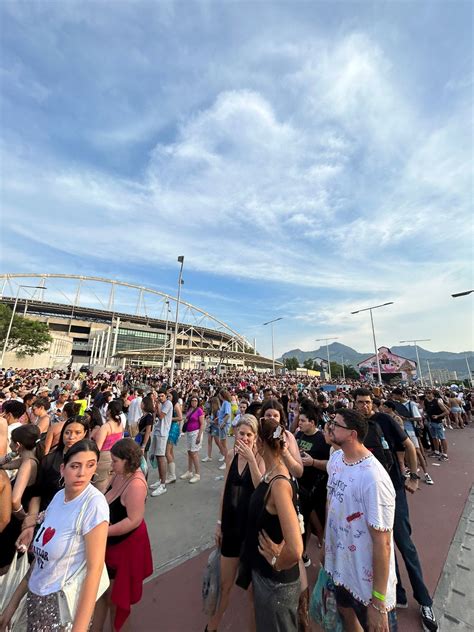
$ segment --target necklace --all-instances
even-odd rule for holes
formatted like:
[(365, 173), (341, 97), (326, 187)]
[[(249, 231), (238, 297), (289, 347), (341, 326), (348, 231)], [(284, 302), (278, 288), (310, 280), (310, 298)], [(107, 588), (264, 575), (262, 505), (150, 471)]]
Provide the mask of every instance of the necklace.
[(279, 465), (280, 464), (280, 460), (278, 460), (271, 468), (269, 471), (265, 472), (265, 473), (262, 478), (262, 479), (264, 482), (268, 482), (271, 475)]
[(358, 460), (350, 463), (345, 460), (344, 454), (343, 453), (342, 459), (343, 463), (348, 466), (354, 466), (359, 464), (369, 458), (369, 457), (373, 455), (370, 452), (369, 454), (362, 457)]

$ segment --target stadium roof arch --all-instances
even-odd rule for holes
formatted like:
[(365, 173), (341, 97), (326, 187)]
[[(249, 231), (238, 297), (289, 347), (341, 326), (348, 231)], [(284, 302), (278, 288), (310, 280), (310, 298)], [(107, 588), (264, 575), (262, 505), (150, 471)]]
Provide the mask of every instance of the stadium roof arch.
[[(38, 316), (57, 316), (72, 320), (79, 319), (112, 324), (118, 319), (139, 325), (162, 327), (172, 336), (178, 307), (177, 298), (164, 292), (137, 284), (94, 276), (41, 273), (7, 273), (0, 276), (0, 301), (13, 306), (16, 300), (19, 313), (22, 309)], [(224, 363), (229, 359), (240, 360), (243, 364), (271, 368), (272, 360), (258, 354), (248, 340), (228, 324), (200, 308), (180, 298), (178, 314), (179, 321), (176, 348), (177, 359), (190, 354), (217, 357), (220, 363)], [(162, 347), (118, 352), (116, 357), (145, 360), (171, 354), (171, 336)]]

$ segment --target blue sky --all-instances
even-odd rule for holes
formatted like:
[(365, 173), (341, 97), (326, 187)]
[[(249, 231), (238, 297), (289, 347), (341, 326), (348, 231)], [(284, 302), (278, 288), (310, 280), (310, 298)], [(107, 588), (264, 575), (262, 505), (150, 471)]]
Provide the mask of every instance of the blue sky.
[(229, 323), (256, 343), (261, 353), (270, 353), (270, 332), (260, 323), (282, 315), (275, 330), (276, 354), (293, 348), (316, 349), (315, 338), (333, 336), (363, 352), (372, 349), (368, 314), (351, 316), (353, 310), (391, 300), (396, 304), (375, 314), (379, 345), (391, 346), (408, 338), (432, 338), (426, 349), (460, 351), (473, 348), (471, 298), (451, 299), (450, 293), (472, 288), (472, 2), (119, 2), (68, 2), (3, 2), (0, 7), (2, 35), (1, 70), (2, 271), (66, 273), (109, 277), (173, 292), (178, 274), (177, 255), (185, 255), (184, 298)]

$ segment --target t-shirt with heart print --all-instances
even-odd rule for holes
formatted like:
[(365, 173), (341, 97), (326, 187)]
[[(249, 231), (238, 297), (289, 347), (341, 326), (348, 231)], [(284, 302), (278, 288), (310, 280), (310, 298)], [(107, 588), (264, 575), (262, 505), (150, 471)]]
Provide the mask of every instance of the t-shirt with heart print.
[[(47, 509), (44, 520), (40, 526), (32, 543), (31, 550), (35, 557), (35, 564), (28, 585), (30, 591), (35, 594), (43, 596), (60, 590), (66, 580), (65, 575), (67, 570), (67, 580), (79, 569), (86, 559), (85, 540), (84, 536), (102, 522), (109, 522), (109, 506), (103, 494), (89, 484), (81, 494), (71, 501), (65, 502), (64, 489), (56, 494)], [(80, 535), (76, 535), (76, 528), (79, 514), (83, 505), (87, 505), (81, 519)]]

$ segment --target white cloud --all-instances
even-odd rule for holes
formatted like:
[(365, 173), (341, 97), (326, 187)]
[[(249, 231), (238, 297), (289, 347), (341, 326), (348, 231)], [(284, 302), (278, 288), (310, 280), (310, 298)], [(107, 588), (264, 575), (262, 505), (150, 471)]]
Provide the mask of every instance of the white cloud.
[[(32, 264), (51, 266), (46, 249), (58, 247), (85, 259), (90, 254), (117, 267), (118, 277), (127, 263), (157, 267), (174, 263), (178, 252), (185, 254), (188, 269), (221, 277), (261, 283), (269, 290), (271, 305), (278, 304), (283, 286), (299, 287), (306, 309), (292, 313), (294, 326), (340, 329), (353, 340), (370, 332), (367, 325), (348, 316), (355, 302), (393, 294), (397, 307), (382, 319), (389, 325), (383, 334), (388, 336), (402, 307), (416, 319), (430, 303), (435, 311), (443, 308), (444, 295), (435, 288), (438, 278), (447, 286), (457, 279), (469, 282), (469, 270), (458, 263), (470, 247), (472, 174), (469, 164), (473, 146), (464, 127), (469, 114), (462, 102), (454, 101), (450, 118), (426, 117), (424, 106), (406, 88), (402, 71), (384, 49), (384, 42), (359, 30), (346, 35), (277, 41), (268, 35), (239, 44), (235, 55), (206, 59), (207, 74), (193, 78), (188, 66), (185, 73), (191, 84), (183, 87), (183, 78), (166, 75), (166, 89), (156, 90), (150, 73), (151, 99), (124, 106), (121, 119), (111, 115), (111, 121), (95, 120), (82, 134), (94, 148), (126, 150), (140, 140), (153, 144), (153, 135), (172, 122), (171, 139), (156, 141), (138, 175), (123, 177), (78, 163), (73, 157), (67, 162), (43, 146), (17, 151), (8, 141), (3, 150), (3, 202), (6, 216), (15, 217), (16, 233), (36, 240), (43, 255), (35, 253)], [(136, 48), (133, 34), (131, 48), (137, 69), (145, 73), (153, 57), (149, 48)], [(77, 21), (80, 11), (67, 12), (55, 25)], [(105, 88), (114, 94), (119, 76), (112, 71)], [(203, 298), (214, 299), (226, 291), (201, 290)], [(160, 26), (174, 22), (174, 13), (161, 13)], [(323, 290), (333, 290), (338, 296), (328, 299)], [(180, 65), (186, 57), (186, 51), (178, 50)], [(428, 299), (418, 300), (427, 287)], [(430, 314), (430, 326), (440, 330)], [(315, 300), (307, 297), (321, 291)]]

